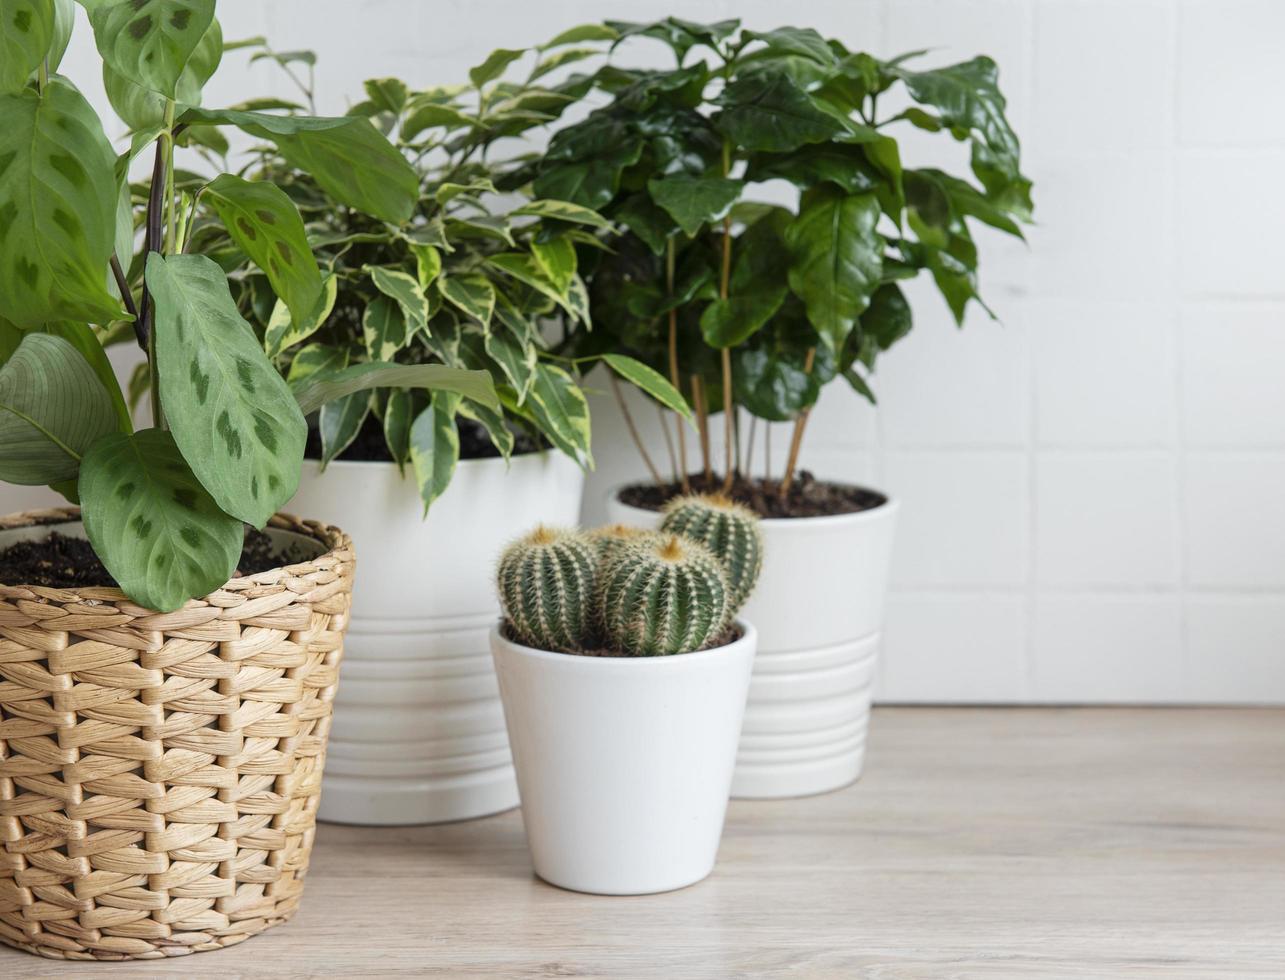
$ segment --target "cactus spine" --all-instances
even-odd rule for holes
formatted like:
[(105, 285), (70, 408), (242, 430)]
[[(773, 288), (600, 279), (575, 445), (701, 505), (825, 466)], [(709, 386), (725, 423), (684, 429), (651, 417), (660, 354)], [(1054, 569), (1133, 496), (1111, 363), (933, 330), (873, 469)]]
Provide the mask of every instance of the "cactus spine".
[(622, 654), (640, 656), (670, 655), (701, 649), (723, 632), (729, 613), (729, 590), (721, 563), (704, 546), (676, 535), (648, 536), (625, 546), (601, 571), (599, 598), (602, 631), (610, 646)]
[(678, 534), (705, 545), (723, 564), (727, 574), (731, 614), (740, 609), (754, 588), (761, 570), (763, 557), (763, 544), (757, 516), (747, 508), (721, 495), (689, 495), (673, 499), (665, 508), (662, 531)]
[(597, 552), (593, 543), (583, 533), (541, 526), (508, 546), (501, 556), (497, 576), (501, 601), (516, 640), (526, 645), (550, 651), (577, 652), (590, 645), (593, 632), (593, 608), (597, 575)]

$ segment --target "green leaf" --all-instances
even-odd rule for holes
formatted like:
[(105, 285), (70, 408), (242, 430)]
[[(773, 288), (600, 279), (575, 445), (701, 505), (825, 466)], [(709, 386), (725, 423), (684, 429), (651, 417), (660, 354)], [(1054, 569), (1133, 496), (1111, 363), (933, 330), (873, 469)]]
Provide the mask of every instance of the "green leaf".
[(90, 19), (98, 49), (108, 67), (133, 83), (172, 99), (176, 99), (179, 78), (213, 19), (215, 10), (215, 0), (101, 0), (90, 7)]
[(223, 513), (192, 472), (170, 433), (152, 428), (135, 434), (114, 434), (99, 441), (83, 460), (78, 486), (85, 530), (97, 556), (125, 592), (142, 605), (164, 613), (180, 608), (188, 599), (218, 590), (232, 577), (242, 550), (245, 530), (240, 520)]
[(876, 231), (880, 210), (875, 196), (870, 193), (847, 195), (836, 188), (824, 187), (807, 196), (798, 215), (786, 229), (785, 238), (789, 251), (789, 283), (791, 290), (805, 302), (810, 321), (833, 351), (840, 349), (880, 281), (883, 239)]
[(395, 78), (368, 79), (363, 85), (368, 98), (382, 111), (399, 114), (405, 106), (410, 93), (405, 82)]
[[(133, 81), (104, 63), (103, 70), (103, 81), (108, 100), (121, 119), (136, 130), (162, 126), (165, 120), (167, 97)], [(216, 19), (210, 21), (178, 78), (175, 98), (180, 104), (192, 106), (201, 104), (203, 86), (209, 81), (220, 63), (224, 49), (220, 24)]]
[(118, 187), (114, 175), (115, 157), (92, 108), (72, 85), (59, 77), (50, 80), (42, 97), (32, 90), (0, 96), (0, 231), (0, 312), (19, 327), (33, 327), (52, 320), (79, 320), (105, 324), (128, 316), (107, 289), (108, 261), (115, 244)]
[(668, 212), (656, 205), (649, 194), (640, 191), (624, 198), (614, 209), (614, 219), (625, 226), (647, 245), (655, 255), (662, 255), (666, 250), (669, 239), (678, 229)]
[(312, 375), (340, 370), (348, 365), (349, 355), (346, 349), (323, 343), (314, 343), (301, 348), (292, 358), (287, 376), (287, 383), (293, 387)]
[(532, 256), (524, 253), (500, 253), (487, 258), (488, 263), (565, 307), (569, 298), (559, 291), (556, 286), (544, 273), (536, 263)]
[(126, 432), (132, 431), (132, 419), (113, 367), (102, 344), (91, 327), (86, 324), (68, 321), (57, 321), (40, 328), (41, 332), (62, 338), (73, 346), (91, 367), (109, 396), (116, 410), (119, 429)]
[(932, 182), (944, 194), (955, 214), (973, 216), (986, 224), (1020, 238), (1024, 238), (1021, 228), (1004, 210), (971, 184), (936, 169), (907, 171), (907, 182), (925, 180)]
[(870, 337), (880, 351), (886, 351), (910, 332), (913, 326), (913, 318), (911, 308), (900, 288), (891, 282), (879, 287), (873, 295), (869, 306), (860, 318), (860, 331), (862, 335)]
[(806, 147), (788, 154), (757, 154), (749, 160), (745, 178), (750, 181), (764, 181), (777, 178), (784, 179), (805, 190), (820, 183), (831, 182), (850, 194), (876, 190), (883, 180), (881, 173), (871, 165), (860, 146), (834, 143)]
[(531, 201), (511, 211), (511, 216), (530, 216), (545, 217), (578, 224), (586, 225), (605, 230), (611, 228), (611, 223), (592, 209), (563, 200), (542, 199)]
[(556, 70), (569, 64), (573, 64), (603, 53), (599, 48), (566, 48), (545, 57), (541, 58), (532, 72), (529, 81), (534, 81)]
[(441, 253), (435, 246), (416, 243), (410, 243), (409, 247), (416, 260), (417, 280), (421, 290), (426, 290), (435, 281), (442, 271), (442, 264)]
[(549, 41), (540, 46), (540, 50), (546, 50), (570, 44), (582, 43), (592, 41), (615, 41), (619, 36), (618, 32), (609, 26), (603, 24), (591, 23), (574, 27), (561, 32)]
[(147, 257), (146, 280), (155, 304), (154, 340), (162, 406), (176, 442), (199, 480), (224, 511), (259, 528), (292, 496), (297, 488), (307, 426), (286, 384), (261, 349), (250, 325), (239, 315), (222, 269), (210, 259), (199, 255), (163, 256), (154, 252)]
[(91, 366), (72, 344), (62, 338), (42, 333), (28, 333), (0, 370), (0, 481), (24, 485), (43, 485), (74, 478), (85, 454), (102, 437), (114, 431), (119, 423), (110, 397)]
[(866, 381), (857, 371), (853, 366), (842, 372), (843, 376), (854, 390), (863, 397), (872, 405), (877, 405), (877, 400), (874, 393)]
[(363, 267), (376, 289), (396, 303), (402, 315), (404, 326), (401, 330), (389, 329), (382, 330), (384, 343), (397, 343), (397, 351), (408, 342), (415, 333), (428, 330), (429, 303), (415, 278), (402, 271), (385, 267), (368, 265)]
[(405, 389), (392, 389), (388, 393), (384, 408), (383, 423), (385, 442), (391, 456), (401, 472), (410, 457), (410, 429), (413, 418), (413, 393)]
[(480, 88), (487, 83), (499, 77), (511, 63), (522, 57), (528, 49), (505, 49), (501, 48), (494, 51), (480, 64), (469, 70), (469, 77), (474, 86)]
[(258, 138), (272, 141), (290, 164), (312, 175), (322, 190), (341, 203), (385, 221), (399, 223), (410, 219), (419, 198), (419, 176), (397, 149), (366, 119), (355, 117), (328, 118), (301, 116), (284, 116), (226, 109), (216, 110), (189, 108), (178, 118), (187, 124), (233, 125)]
[(294, 329), (299, 330), (307, 325), (323, 297), (321, 274), (308, 242), (302, 219), (293, 201), (277, 186), (266, 181), (247, 181), (231, 174), (221, 174), (206, 186), (205, 193), (232, 238), (267, 276), (275, 292), (291, 311)]
[(684, 174), (649, 180), (648, 187), (652, 199), (672, 217), (689, 237), (693, 237), (706, 225), (724, 217), (738, 198), (743, 187), (742, 181), (713, 177), (695, 177)]
[(323, 468), (346, 449), (358, 435), (369, 412), (370, 404), (370, 391), (360, 391), (329, 402), (321, 407), (319, 412), (318, 425), (322, 446), (321, 464)]
[(8, 0), (0, 9), (0, 92), (16, 92), (23, 89), (31, 76), (43, 62), (54, 39), (55, 25), (55, 12), (53, 0)]
[(362, 315), (363, 337), (367, 352), (373, 361), (390, 361), (409, 341), (412, 335), (403, 312), (393, 300), (386, 296), (378, 296), (367, 305)]
[(264, 335), (264, 348), (269, 357), (274, 357), (311, 336), (322, 327), (330, 316), (337, 298), (338, 279), (335, 274), (329, 274), (322, 281), (322, 288), (316, 303), (297, 326), (286, 304), (279, 299), (274, 306)]
[(817, 379), (804, 369), (804, 351), (778, 352), (766, 349), (740, 348), (734, 351), (733, 383), (736, 402), (758, 417), (771, 421), (788, 421), (796, 418), (801, 410), (814, 402), (819, 391)]
[(355, 392), (384, 387), (420, 388), (451, 391), (483, 404), (498, 407), (499, 403), (489, 372), (479, 370), (464, 370), (436, 364), (405, 365), (375, 362), (367, 362), (332, 371), (319, 371), (291, 384), (299, 408), (305, 415), (317, 410), (324, 404)]
[(765, 42), (770, 53), (795, 55), (811, 60), (822, 66), (832, 67), (837, 64), (838, 58), (823, 37), (811, 28), (784, 27), (765, 32), (745, 31), (745, 38)]
[(478, 120), (451, 106), (434, 103), (421, 103), (411, 108), (401, 126), (400, 135), (402, 140), (409, 141), (428, 128), (443, 127), (449, 130), (466, 127), (471, 128), (478, 125)]
[(502, 411), (485, 406), (466, 400), (461, 400), (457, 409), (458, 414), (477, 422), (484, 427), (493, 444), (505, 460), (510, 459), (515, 443), (514, 434), (506, 423), (505, 417)]
[(507, 330), (488, 330), (484, 337), (484, 348), (488, 356), (498, 365), (515, 388), (519, 404), (524, 400), (534, 380), (538, 354), (534, 344), (522, 344)]
[(842, 123), (816, 106), (800, 88), (783, 72), (761, 71), (732, 81), (717, 100), (724, 109), (714, 117), (714, 125), (722, 133), (748, 151), (788, 152), (810, 143), (816, 143), (832, 138), (842, 129)]
[(560, 368), (540, 361), (537, 366), (536, 375), (525, 405), (544, 435), (563, 452), (585, 465), (591, 465), (589, 408), (583, 394), (570, 375)]
[(426, 514), (432, 503), (445, 491), (451, 480), (459, 457), (459, 438), (454, 418), (459, 396), (449, 392), (438, 391), (433, 394), (430, 406), (417, 416), (410, 430), (410, 458), (418, 483)]
[(603, 355), (603, 360), (613, 371), (669, 409), (678, 413), (685, 418), (692, 418), (691, 410), (683, 396), (667, 379), (647, 365), (631, 357), (615, 353)]
[(467, 275), (465, 276), (443, 276), (438, 282), (438, 288), (447, 301), (484, 325), (489, 324), (495, 308), (496, 296), (494, 286), (482, 275)]
[(768, 286), (764, 288), (711, 302), (702, 313), (700, 320), (701, 331), (706, 343), (715, 348), (735, 347), (743, 343), (770, 321), (783, 302), (787, 292), (784, 286)]
[(547, 276), (559, 293), (565, 294), (577, 269), (577, 258), (574, 246), (568, 239), (562, 236), (557, 236), (544, 241), (533, 241), (530, 246), (533, 258), (540, 269)]

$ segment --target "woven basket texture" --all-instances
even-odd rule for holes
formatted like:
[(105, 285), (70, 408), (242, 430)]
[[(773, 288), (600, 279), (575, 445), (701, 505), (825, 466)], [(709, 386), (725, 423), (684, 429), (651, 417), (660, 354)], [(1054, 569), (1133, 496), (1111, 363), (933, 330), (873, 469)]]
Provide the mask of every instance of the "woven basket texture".
[[(351, 541), (337, 528), (278, 515), (269, 525), (317, 540), (326, 553), (312, 560), (233, 580), (221, 589), (166, 615), (138, 606), (116, 588), (57, 589), (0, 584), (0, 942), (43, 956), (81, 961), (159, 958), (230, 946), (289, 919), (299, 903), (311, 851), (331, 714), (349, 611), (354, 562)], [(78, 510), (67, 508), (0, 517), (0, 530), (79, 520)]]

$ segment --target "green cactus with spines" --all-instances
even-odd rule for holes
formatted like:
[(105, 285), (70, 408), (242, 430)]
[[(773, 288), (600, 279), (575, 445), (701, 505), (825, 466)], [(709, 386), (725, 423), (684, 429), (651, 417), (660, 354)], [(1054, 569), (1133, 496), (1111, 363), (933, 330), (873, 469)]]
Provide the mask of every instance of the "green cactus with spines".
[(647, 529), (621, 523), (596, 528), (588, 532), (589, 539), (597, 546), (600, 568), (619, 554), (627, 545), (640, 542), (655, 536), (657, 532)]
[(525, 645), (549, 651), (577, 652), (591, 646), (594, 632), (594, 602), (597, 589), (598, 556), (596, 545), (581, 531), (539, 526), (533, 531), (509, 545), (501, 555), (497, 575), (498, 589), (502, 605), (515, 640)]
[(758, 518), (751, 510), (720, 494), (678, 496), (665, 507), (661, 529), (702, 543), (722, 562), (726, 570), (730, 593), (729, 599), (732, 613), (738, 611), (752, 592), (761, 572), (763, 557), (763, 541)]
[(600, 571), (598, 599), (601, 634), (614, 651), (627, 655), (648, 656), (679, 654), (701, 649), (724, 632), (729, 616), (729, 588), (723, 566), (705, 546), (675, 534), (647, 536), (621, 547)]

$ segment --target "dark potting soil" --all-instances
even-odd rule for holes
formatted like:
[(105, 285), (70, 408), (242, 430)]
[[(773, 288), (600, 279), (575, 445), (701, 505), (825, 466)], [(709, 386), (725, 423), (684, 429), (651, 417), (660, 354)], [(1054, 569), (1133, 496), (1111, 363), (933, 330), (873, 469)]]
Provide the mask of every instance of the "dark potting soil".
[[(0, 551), (0, 583), (12, 585), (33, 585), (52, 588), (73, 589), (92, 587), (117, 587), (116, 583), (98, 558), (87, 540), (65, 536), (54, 532), (45, 539), (19, 542)], [(244, 548), (235, 574), (239, 576), (251, 575), (293, 562), (296, 556), (284, 555), (267, 534), (254, 529), (247, 529)]]
[[(698, 651), (691, 652), (699, 652), (729, 645), (742, 637), (742, 631), (737, 625), (732, 624), (716, 637)], [(568, 656), (579, 656), (603, 658), (619, 658), (623, 656), (619, 651), (600, 645), (601, 637), (592, 648), (567, 653)], [(511, 642), (522, 644), (513, 634), (510, 624), (506, 619), (501, 628), (502, 635)], [(672, 656), (682, 656), (682, 654), (676, 654)]]
[[(880, 493), (859, 487), (816, 480), (809, 471), (802, 470), (797, 473), (785, 498), (779, 495), (779, 483), (737, 476), (727, 494), (764, 518), (799, 518), (829, 516), (858, 512), (884, 505), (888, 499)], [(643, 509), (660, 511), (670, 499), (684, 493), (680, 483), (636, 484), (625, 487), (619, 495), (623, 503)], [(723, 493), (723, 479), (716, 476), (707, 480), (703, 474), (694, 474), (688, 477), (693, 493)]]
[[(391, 462), (392, 458), (388, 451), (381, 421), (373, 415), (368, 415), (355, 439), (336, 459), (342, 461), (377, 462)], [(456, 422), (460, 440), (460, 459), (474, 459), (494, 458), (501, 455), (482, 425), (467, 418), (457, 417)], [(320, 459), (323, 453), (319, 431), (310, 425), (305, 453), (308, 459)], [(519, 455), (538, 451), (542, 448), (524, 433), (518, 432), (515, 436), (514, 454)]]

